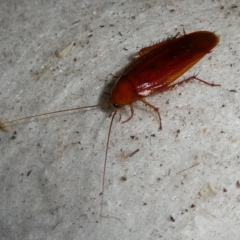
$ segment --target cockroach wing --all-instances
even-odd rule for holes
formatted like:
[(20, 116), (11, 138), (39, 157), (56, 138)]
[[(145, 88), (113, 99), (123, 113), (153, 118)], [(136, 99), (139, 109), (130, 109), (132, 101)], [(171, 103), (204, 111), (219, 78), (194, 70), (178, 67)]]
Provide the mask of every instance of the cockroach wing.
[(139, 57), (134, 64), (129, 66), (123, 76), (133, 83), (139, 98), (145, 97), (165, 90), (167, 86), (168, 86), (183, 74), (214, 48), (219, 43), (219, 37), (212, 32), (202, 31), (198, 31), (175, 38), (169, 39), (152, 47), (150, 51), (145, 53), (142, 57)]

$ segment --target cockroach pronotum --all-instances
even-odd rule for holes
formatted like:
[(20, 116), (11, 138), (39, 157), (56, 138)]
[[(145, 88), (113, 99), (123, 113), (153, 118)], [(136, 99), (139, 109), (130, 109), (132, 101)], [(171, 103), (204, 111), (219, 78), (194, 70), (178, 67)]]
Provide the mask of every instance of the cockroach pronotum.
[(113, 106), (114, 110), (112, 116), (107, 137), (102, 183), (100, 210), (100, 216), (103, 217), (102, 212), (104, 196), (104, 186), (106, 171), (106, 167), (110, 135), (114, 118), (118, 110), (127, 105), (130, 107), (131, 115), (125, 122), (129, 121), (134, 114), (133, 103), (137, 101), (140, 101), (155, 111), (159, 119), (159, 129), (162, 129), (161, 117), (158, 108), (147, 102), (145, 98), (151, 95), (167, 91), (178, 85), (189, 82), (191, 80), (196, 80), (202, 83), (212, 86), (220, 86), (220, 85), (207, 82), (199, 79), (196, 75), (175, 83), (173, 82), (176, 80), (208, 53), (218, 44), (219, 38), (216, 34), (208, 31), (199, 31), (188, 34), (185, 33), (181, 36), (176, 35), (175, 37), (169, 38), (163, 41), (148, 47), (142, 48), (139, 52), (139, 56), (133, 63), (128, 66), (116, 82), (112, 90), (108, 103), (80, 107), (45, 113), (13, 120), (8, 122), (0, 121), (0, 129), (7, 132), (9, 124), (22, 120), (61, 112), (72, 111), (87, 108)]

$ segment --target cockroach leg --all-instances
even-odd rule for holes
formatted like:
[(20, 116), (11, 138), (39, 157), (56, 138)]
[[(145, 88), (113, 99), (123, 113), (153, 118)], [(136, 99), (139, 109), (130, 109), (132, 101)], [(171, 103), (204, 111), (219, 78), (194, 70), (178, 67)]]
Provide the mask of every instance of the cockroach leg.
[(216, 84), (207, 82), (195, 76), (191, 76), (193, 77), (190, 77), (179, 82), (171, 85), (169, 86), (167, 86), (167, 90), (169, 90), (175, 87), (175, 86), (179, 86), (192, 80), (196, 80), (205, 84), (213, 87), (216, 86), (221, 86), (220, 84)]
[(131, 116), (126, 120), (121, 123), (126, 123), (127, 122), (133, 117), (134, 111), (132, 104), (128, 105), (130, 106), (131, 114)]
[(157, 108), (151, 104), (146, 101), (146, 100), (142, 98), (143, 99), (138, 99), (146, 105), (153, 109), (158, 115), (160, 124), (159, 127), (160, 131), (162, 129), (162, 125), (161, 120), (160, 113), (158, 109), (159, 108)]
[(119, 109), (119, 120), (118, 120), (120, 123), (121, 119), (122, 109), (123, 108)]

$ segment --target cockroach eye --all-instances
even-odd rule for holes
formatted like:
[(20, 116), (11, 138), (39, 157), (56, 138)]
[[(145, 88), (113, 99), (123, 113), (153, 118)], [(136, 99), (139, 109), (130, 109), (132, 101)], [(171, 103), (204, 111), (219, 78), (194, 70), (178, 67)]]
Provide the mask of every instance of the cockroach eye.
[(116, 104), (118, 103), (114, 103), (112, 104), (114, 108), (120, 108), (120, 105)]

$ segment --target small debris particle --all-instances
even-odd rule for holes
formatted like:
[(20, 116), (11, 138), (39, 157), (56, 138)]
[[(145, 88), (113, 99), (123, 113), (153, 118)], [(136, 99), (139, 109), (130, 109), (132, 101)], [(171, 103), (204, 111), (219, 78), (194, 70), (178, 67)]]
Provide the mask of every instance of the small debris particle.
[(201, 163), (196, 163), (191, 166), (183, 170), (182, 170), (176, 174), (179, 174), (194, 167), (200, 164)]
[(53, 230), (63, 221), (59, 221), (52, 229)]
[(238, 180), (236, 184), (237, 188), (240, 188), (240, 181)]
[(60, 146), (61, 148), (65, 148), (65, 142), (63, 141), (61, 141)]
[(170, 216), (170, 220), (173, 222), (175, 222), (175, 218), (171, 215)]
[(125, 154), (125, 152), (123, 150), (121, 153), (121, 161), (124, 161), (126, 157)]
[(203, 195), (203, 191), (201, 189), (198, 193), (198, 194), (201, 198)]
[(137, 150), (136, 150), (132, 153), (128, 156), (131, 157), (136, 154), (139, 150), (138, 148)]
[(217, 194), (217, 191), (215, 187), (212, 183), (209, 183), (209, 187), (212, 192), (212, 193)]
[(10, 129), (6, 124), (4, 120), (0, 118), (0, 130), (1, 130), (5, 132), (9, 132), (10, 130)]
[(59, 58), (62, 58), (66, 56), (71, 50), (74, 44), (73, 42), (71, 43), (65, 48), (57, 54), (58, 59)]
[(72, 25), (79, 23), (81, 20), (80, 19), (72, 23)]
[(120, 179), (122, 180), (120, 181), (126, 181), (127, 179), (127, 177), (126, 176), (122, 176)]

